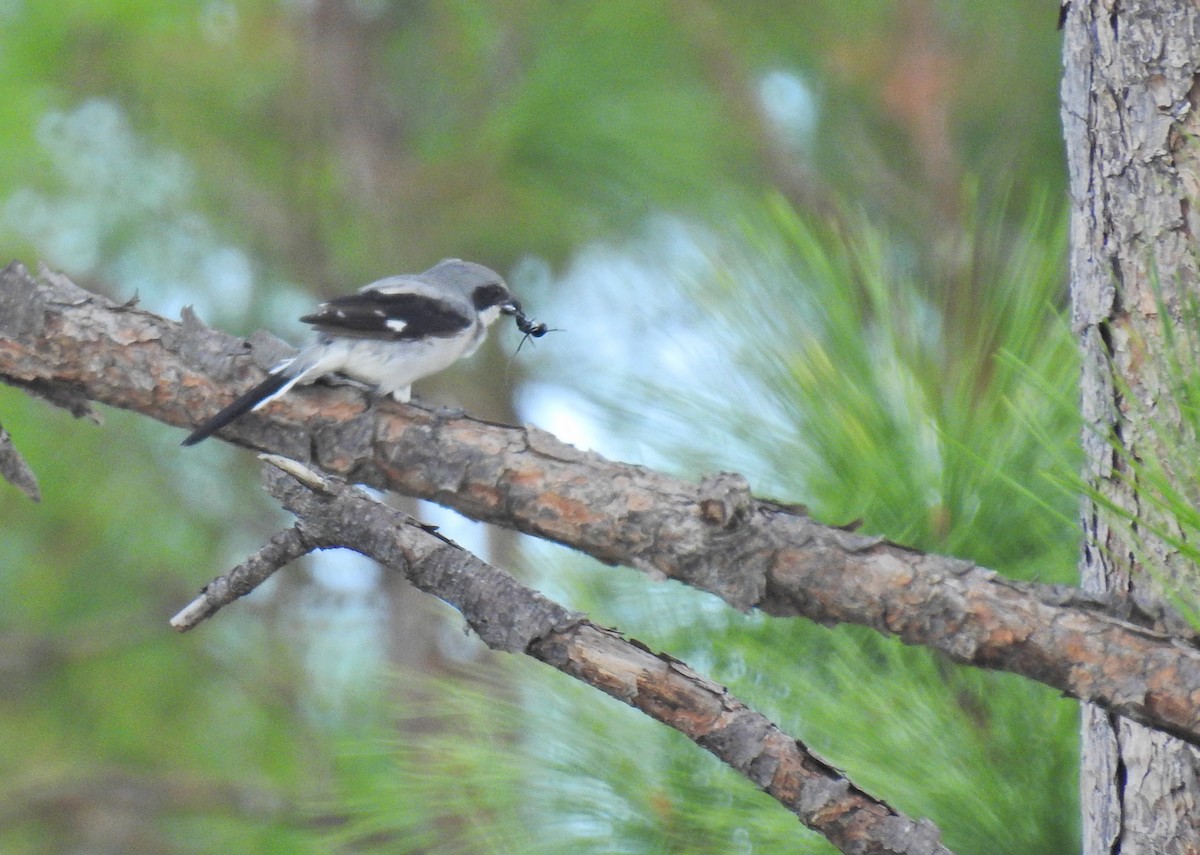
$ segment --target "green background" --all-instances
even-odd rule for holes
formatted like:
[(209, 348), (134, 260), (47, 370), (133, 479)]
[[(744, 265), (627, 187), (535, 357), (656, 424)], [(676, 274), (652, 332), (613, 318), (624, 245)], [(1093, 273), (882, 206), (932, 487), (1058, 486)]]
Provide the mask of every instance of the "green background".
[[(490, 418), (532, 421), (576, 443), (692, 478), (720, 469), (745, 472), (758, 493), (808, 505), (816, 516), (1040, 581), (1072, 581), (1077, 541), (1074, 498), (1059, 485), (1076, 466), (1075, 351), (1064, 323), (1064, 174), (1057, 109), (1060, 40), (1045, 2), (720, 2), (713, 0), (426, 2), (138, 2), (1, 0), (0, 22), (0, 261), (45, 262), (92, 288), (173, 316), (190, 303), (209, 324), (243, 334), (262, 326), (299, 343), (302, 315), (315, 300), (455, 255), (500, 269), (534, 315), (559, 330), (514, 355), (520, 336), (505, 328), (478, 357), (417, 388), (418, 396)], [(110, 410), (98, 427), (1, 388), (0, 419), (41, 480), (40, 505), (0, 484), (0, 846), (7, 853), (374, 852), (827, 852), (832, 848), (741, 778), (676, 734), (536, 663), (486, 653), (452, 613), (353, 557), (326, 554), (287, 569), (263, 591), (186, 637), (165, 623), (208, 579), (239, 561), (288, 519), (258, 491), (252, 458), (214, 442), (180, 450), (180, 431)], [(960, 853), (1059, 853), (1078, 849), (1076, 706), (1013, 676), (968, 671), (865, 631), (739, 614), (709, 596), (423, 509), (457, 538), (565, 603), (687, 661), (804, 740), (878, 797), (937, 824)]]

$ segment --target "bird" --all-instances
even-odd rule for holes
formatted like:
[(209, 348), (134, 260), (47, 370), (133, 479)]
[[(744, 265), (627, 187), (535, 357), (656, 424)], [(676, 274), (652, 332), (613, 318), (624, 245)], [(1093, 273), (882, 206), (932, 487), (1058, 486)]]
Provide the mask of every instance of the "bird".
[(422, 273), (394, 275), (368, 284), (355, 293), (327, 300), (299, 320), (314, 327), (315, 338), (295, 356), (273, 367), (266, 378), (206, 420), (182, 441), (183, 446), (195, 445), (244, 414), (257, 409), (299, 386), (336, 373), (371, 386), (379, 394), (406, 404), (411, 398), (411, 384), (477, 352), (490, 326), (503, 314), (515, 317), (518, 328), (528, 336), (544, 336), (547, 326), (527, 317), (500, 274), (478, 263), (448, 258)]

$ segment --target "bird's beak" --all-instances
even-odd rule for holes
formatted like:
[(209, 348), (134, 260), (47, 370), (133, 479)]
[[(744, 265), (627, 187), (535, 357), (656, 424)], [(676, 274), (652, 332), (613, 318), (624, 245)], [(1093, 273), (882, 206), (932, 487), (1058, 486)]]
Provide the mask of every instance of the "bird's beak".
[(522, 310), (519, 302), (515, 299), (510, 302), (500, 306), (500, 309), (503, 314), (513, 316), (522, 316)]

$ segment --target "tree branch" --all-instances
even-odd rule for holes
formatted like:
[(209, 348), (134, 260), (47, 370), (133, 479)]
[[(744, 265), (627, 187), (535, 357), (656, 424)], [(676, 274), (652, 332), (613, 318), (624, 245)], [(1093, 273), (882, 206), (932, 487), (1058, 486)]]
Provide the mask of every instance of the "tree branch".
[[(961, 560), (918, 553), (886, 541), (816, 524), (799, 509), (755, 498), (740, 475), (719, 475), (695, 485), (645, 468), (609, 461), (563, 444), (539, 429), (510, 427), (383, 401), (370, 406), (368, 396), (345, 387), (302, 389), (235, 423), (221, 435), (237, 444), (314, 462), (322, 469), (362, 483), (442, 503), (467, 515), (570, 546), (609, 564), (628, 564), (717, 594), (738, 609), (757, 608), (777, 616), (801, 615), (823, 623), (853, 622), (941, 651), (958, 662), (1020, 674), (1200, 746), (1200, 653), (1192, 645), (1108, 615), (1105, 601), (1074, 588), (1015, 582)], [(182, 325), (87, 292), (48, 270), (35, 279), (16, 263), (0, 274), (0, 380), (22, 387), (54, 388), (181, 426), (193, 425), (260, 377), (287, 348), (267, 335), (244, 341), (204, 328), (188, 312)]]
[(655, 654), (642, 645), (560, 606), (393, 508), (336, 478), (302, 477), (272, 460), (264, 472), (265, 486), (297, 519), (298, 540), (314, 548), (349, 548), (403, 574), (416, 587), (455, 606), (489, 648), (514, 653), (524, 653), (602, 691), (682, 733), (751, 780), (842, 851), (857, 853), (947, 853), (936, 827), (927, 820), (916, 822), (862, 791), (839, 772), (730, 693), (668, 655)]
[(42, 499), (35, 474), (13, 444), (9, 432), (0, 425), (0, 477), (7, 481), (20, 490), (34, 502), (38, 502)]
[(278, 569), (313, 550), (313, 546), (308, 543), (299, 529), (293, 528), (276, 534), (253, 555), (245, 561), (225, 574), (216, 578), (202, 589), (201, 594), (172, 618), (169, 625), (181, 632), (188, 631), (216, 613), (219, 609), (248, 594), (264, 582)]

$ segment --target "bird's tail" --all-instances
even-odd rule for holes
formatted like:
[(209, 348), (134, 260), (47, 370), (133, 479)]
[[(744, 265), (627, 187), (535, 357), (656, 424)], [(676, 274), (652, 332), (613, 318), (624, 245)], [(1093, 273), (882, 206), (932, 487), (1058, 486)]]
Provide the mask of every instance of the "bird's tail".
[(285, 366), (281, 365), (271, 374), (259, 384), (251, 388), (213, 416), (205, 421), (192, 432), (181, 444), (186, 447), (197, 444), (238, 417), (250, 411), (285, 390), (295, 380), (282, 370)]

